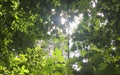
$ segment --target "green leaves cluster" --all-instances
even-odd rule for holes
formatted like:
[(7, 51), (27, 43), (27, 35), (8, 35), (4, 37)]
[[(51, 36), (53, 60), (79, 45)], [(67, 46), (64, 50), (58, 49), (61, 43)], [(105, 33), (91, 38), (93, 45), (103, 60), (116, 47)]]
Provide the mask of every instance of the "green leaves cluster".
[[(93, 75), (119, 75), (120, 73), (120, 51), (119, 53), (120, 45), (120, 24), (119, 20), (120, 12), (120, 1), (118, 0), (62, 0), (27, 0), (0, 0), (0, 74), (11, 75), (63, 75), (67, 74), (72, 75), (72, 71), (74, 75), (88, 75), (86, 74)], [(67, 20), (65, 24), (69, 24), (68, 22), (72, 22), (74, 21), (74, 17), (79, 15), (83, 13), (83, 18), (81, 22), (79, 24), (73, 35), (71, 37), (73, 40), (73, 46), (70, 50), (76, 50), (76, 49), (80, 50), (81, 56), (78, 58), (69, 58), (67, 61), (64, 54), (67, 49), (67, 44), (66, 25), (62, 25), (60, 21), (62, 16), (63, 17)], [(77, 62), (81, 67), (80, 71), (76, 71), (72, 69), (71, 65), (75, 62)], [(38, 41), (41, 40), (44, 42), (40, 42), (39, 46), (35, 44), (36, 40)], [(83, 62), (84, 58), (85, 59), (89, 60), (87, 62)]]
[[(119, 62), (118, 64), (120, 55), (119, 48), (120, 44), (118, 43), (120, 42), (117, 38), (120, 36), (118, 28), (120, 28), (118, 14), (120, 12), (119, 7), (120, 9), (119, 5), (120, 1), (118, 0), (105, 1), (103, 0), (97, 0), (97, 2), (94, 2), (96, 6), (95, 7), (91, 7), (89, 6), (87, 10), (84, 11), (87, 12), (82, 14), (84, 14), (84, 18), (83, 19), (76, 30), (77, 31), (73, 34), (73, 38), (74, 44), (72, 49), (73, 51), (76, 47), (77, 48), (81, 51), (81, 56), (77, 59), (79, 59), (78, 61), (82, 67), (82, 69), (77, 73), (80, 75), (87, 75), (85, 74), (94, 75), (108, 75), (106, 74), (113, 75), (119, 75), (120, 73), (120, 66)], [(86, 63), (82, 62), (83, 59), (88, 59), (88, 62)], [(92, 70), (87, 70), (87, 69), (91, 69)], [(100, 15), (104, 14), (103, 15), (103, 16)], [(87, 66), (84, 65), (86, 64)], [(117, 68), (116, 66), (117, 64)]]
[(0, 74), (11, 75), (34, 75), (51, 75), (49, 74), (56, 75), (62, 75), (66, 72), (64, 70), (66, 65), (64, 64), (65, 60), (62, 54), (60, 54), (58, 55), (59, 50), (58, 50), (52, 53), (56, 54), (51, 56), (51, 58), (47, 52), (46, 52), (44, 47), (35, 47), (35, 40), (42, 40), (46, 42), (50, 37), (47, 33), (50, 29), (51, 30), (54, 25), (51, 23), (51, 19), (50, 17), (53, 13), (50, 11), (58, 6), (59, 6), (60, 2), (59, 0), (57, 2), (56, 0), (50, 1), (47, 0), (43, 1), (38, 1), (40, 0), (34, 1), (16, 0), (0, 0)]
[(7, 68), (4, 64), (3, 66), (1, 62), (0, 67), (0, 74), (15, 75), (17, 74), (20, 75), (18, 74), (23, 75), (40, 75), (38, 74), (43, 75), (51, 75), (49, 74), (56, 75), (61, 75), (65, 74), (65, 66), (66, 66), (64, 57), (63, 56), (61, 50), (57, 49), (55, 50), (51, 56), (46, 55), (46, 54), (43, 50), (43, 49), (39, 47), (36, 47), (32, 49), (28, 48), (26, 53), (24, 54), (20, 54), (14, 55), (16, 54), (11, 54), (9, 58), (10, 58), (9, 63), (10, 61), (10, 64)]

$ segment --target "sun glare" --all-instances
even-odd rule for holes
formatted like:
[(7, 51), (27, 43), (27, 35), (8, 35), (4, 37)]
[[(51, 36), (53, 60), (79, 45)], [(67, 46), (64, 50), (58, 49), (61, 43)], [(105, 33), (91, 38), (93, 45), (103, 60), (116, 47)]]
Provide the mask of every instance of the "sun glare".
[(61, 24), (65, 24), (66, 20), (66, 19), (62, 17), (61, 20)]
[[(78, 15), (80, 16), (76, 16), (75, 15), (74, 20), (73, 22), (69, 22), (69, 34), (71, 35), (77, 27), (77, 26), (80, 22), (83, 17), (83, 14)], [(61, 17), (61, 24), (64, 25), (67, 20), (63, 17)], [(66, 29), (67, 34), (68, 33), (68, 29)]]

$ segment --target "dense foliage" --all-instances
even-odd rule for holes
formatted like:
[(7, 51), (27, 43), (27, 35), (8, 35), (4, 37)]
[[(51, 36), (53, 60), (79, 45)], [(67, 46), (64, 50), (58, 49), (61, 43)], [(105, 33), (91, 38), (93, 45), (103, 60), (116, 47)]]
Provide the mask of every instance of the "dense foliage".
[[(96, 7), (92, 8), (87, 8), (89, 9), (85, 11), (88, 13), (84, 14), (84, 18), (77, 28), (75, 33), (73, 34), (73, 38), (74, 44), (73, 49), (74, 51), (74, 48), (79, 48), (77, 49), (81, 50), (81, 55), (78, 60), (77, 63), (78, 61), (81, 67), (82, 67), (78, 75), (87, 75), (85, 74), (92, 75), (119, 75), (120, 73), (120, 39), (119, 41), (120, 35), (120, 24), (119, 20), (120, 6), (120, 1), (118, 0), (98, 0), (96, 3)], [(86, 58), (87, 62), (82, 62), (82, 60), (85, 60)]]
[[(120, 29), (120, 17), (119, 19), (120, 13), (120, 1), (118, 0), (0, 0), (0, 75), (120, 75)], [(78, 25), (77, 29), (76, 29), (72, 35), (68, 35), (66, 30), (69, 26), (73, 22), (75, 21), (75, 17), (81, 15), (79, 14), (83, 14), (83, 18)], [(67, 58), (67, 53), (70, 53), (68, 48), (69, 48), (68, 40), (69, 40), (72, 39), (73, 43), (73, 44), (70, 50), (72, 51), (79, 50), (80, 54), (80, 56), (79, 57)], [(80, 70), (76, 70), (71, 66), (76, 62)], [(61, 23), (61, 18), (65, 18), (66, 20), (64, 24)]]

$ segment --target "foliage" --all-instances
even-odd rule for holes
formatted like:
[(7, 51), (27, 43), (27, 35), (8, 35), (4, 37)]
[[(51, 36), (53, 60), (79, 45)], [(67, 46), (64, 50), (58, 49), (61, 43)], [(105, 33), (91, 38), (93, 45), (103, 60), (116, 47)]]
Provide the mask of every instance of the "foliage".
[(0, 52), (0, 74), (14, 75), (18, 74), (27, 75), (25, 74), (37, 75), (41, 74), (45, 75), (54, 74), (62, 75), (64, 72), (65, 66), (64, 59), (63, 55), (59, 54), (59, 56), (57, 55), (59, 50), (59, 49), (53, 53), (56, 55), (49, 56), (48, 53), (44, 52), (44, 47), (40, 48), (40, 49), (34, 46), (36, 40), (43, 40), (45, 41), (50, 38), (50, 37), (51, 36), (46, 33), (51, 30), (54, 25), (52, 23), (52, 19), (50, 18), (53, 13), (51, 10), (53, 9), (57, 9), (59, 4), (59, 0), (58, 1), (52, 0), (54, 1), (49, 1), (47, 0), (43, 1), (35, 0), (37, 1), (31, 0), (32, 1), (18, 0), (0, 0), (0, 49), (1, 47)]
[(43, 75), (51, 75), (49, 74), (56, 75), (61, 75), (65, 74), (65, 69), (66, 63), (65, 65), (65, 60), (62, 54), (62, 51), (56, 48), (52, 55), (50, 56), (46, 55), (46, 52), (42, 51), (44, 50), (38, 46), (39, 47), (36, 47), (32, 49), (28, 48), (26, 53), (24, 54), (20, 54), (16, 56), (15, 54), (11, 54), (9, 58), (10, 58), (9, 63), (10, 61), (10, 64), (7, 68), (6, 66), (1, 64), (0, 67), (0, 74), (13, 75), (19, 74), (22, 75), (40, 75), (38, 74)]
[[(120, 75), (120, 50), (119, 52), (120, 46), (120, 24), (119, 20), (120, 12), (120, 1), (118, 0), (62, 0), (8, 0), (0, 0), (0, 74), (3, 75), (39, 75), (88, 75), (86, 74), (93, 75)], [(77, 58), (78, 57), (70, 58), (66, 58), (67, 49), (68, 37), (66, 33), (66, 27), (75, 20), (75, 16), (80, 16), (78, 15), (83, 14), (83, 18), (80, 22), (77, 28), (72, 36), (70, 36), (73, 40), (73, 46), (70, 50), (76, 50), (76, 49), (80, 50), (80, 52), (81, 56)], [(76, 61), (81, 68), (80, 71), (77, 71), (72, 68), (72, 63), (73, 65)], [(65, 24), (61, 24), (61, 19), (62, 17), (66, 19), (66, 20)], [(88, 60), (84, 63), (83, 60)], [(39, 44), (39, 41), (43, 41), (41, 42)]]
[[(98, 1), (93, 3), (97, 6), (88, 8), (86, 15), (84, 12), (84, 18), (77, 28), (75, 33), (73, 35), (73, 41), (75, 42), (73, 46), (73, 51), (76, 47), (77, 48), (80, 50), (81, 50), (81, 55), (83, 55), (79, 57), (79, 61), (82, 68), (79, 73), (79, 75), (87, 75), (85, 74), (94, 75), (119, 75), (120, 73), (120, 66), (119, 62), (118, 64), (120, 55), (119, 48), (119, 43), (120, 41), (118, 39), (120, 35), (119, 29), (120, 29), (118, 13), (120, 12), (119, 7), (120, 9), (119, 5), (120, 1), (118, 0), (112, 0), (108, 1), (100, 0), (96, 0)], [(88, 62), (85, 63), (81, 61), (84, 59), (88, 59)], [(87, 66), (83, 65), (86, 64)], [(91, 70), (86, 70), (89, 69)]]

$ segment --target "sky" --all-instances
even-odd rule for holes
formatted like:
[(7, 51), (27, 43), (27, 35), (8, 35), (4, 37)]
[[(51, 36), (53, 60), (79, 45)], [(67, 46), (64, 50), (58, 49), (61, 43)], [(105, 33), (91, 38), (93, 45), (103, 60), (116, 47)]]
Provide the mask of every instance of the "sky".
[[(76, 28), (77, 28), (78, 25), (81, 21), (83, 17), (83, 14), (79, 14), (79, 16), (75, 16), (74, 19), (75, 20), (71, 23), (69, 23), (69, 33), (68, 31), (68, 27), (66, 30), (67, 34), (69, 34), (71, 36)], [(80, 55), (80, 50), (73, 50), (75, 51), (71, 51), (70, 54), (70, 58), (77, 57), (81, 56)], [(75, 62), (72, 66), (73, 69), (77, 71), (78, 71), (82, 68), (80, 67), (79, 67), (77, 62)], [(65, 24), (65, 23), (67, 20), (63, 17), (61, 17), (61, 24)], [(71, 48), (73, 43), (71, 38), (68, 39), (70, 39), (69, 42), (69, 48)], [(86, 58), (85, 60), (84, 58), (83, 62), (87, 62)]]

